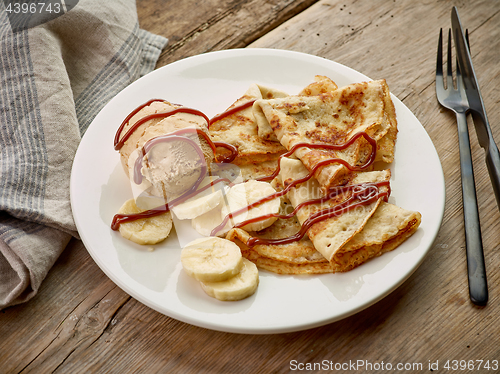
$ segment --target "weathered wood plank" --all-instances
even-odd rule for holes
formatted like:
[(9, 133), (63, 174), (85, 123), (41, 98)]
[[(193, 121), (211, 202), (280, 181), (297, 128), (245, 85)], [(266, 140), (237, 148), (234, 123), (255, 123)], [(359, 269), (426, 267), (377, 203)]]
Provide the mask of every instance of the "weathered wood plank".
[(73, 240), (64, 252), (44, 282), (38, 295), (30, 303), (12, 307), (0, 312), (0, 373), (28, 372), (39, 373), (52, 372), (75, 351), (91, 344), (111, 322), (114, 313), (131, 298), (109, 280), (96, 265), (80, 242)]
[(137, 0), (137, 6), (141, 27), (149, 31), (169, 37), (169, 43), (160, 57), (157, 66), (161, 66), (183, 58), (198, 54), (217, 50), (243, 47), (305, 9), (318, 0), (228, 0), (221, 1), (217, 0), (199, 1), (192, 0), (184, 1), (167, 2), (160, 0)]

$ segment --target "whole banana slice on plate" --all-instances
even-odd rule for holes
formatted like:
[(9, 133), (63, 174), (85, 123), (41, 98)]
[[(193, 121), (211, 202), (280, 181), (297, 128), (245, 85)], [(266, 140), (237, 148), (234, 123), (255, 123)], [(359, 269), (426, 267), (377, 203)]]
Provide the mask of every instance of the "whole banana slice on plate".
[(259, 273), (256, 265), (245, 258), (243, 258), (243, 265), (239, 273), (225, 281), (215, 282), (201, 282), (202, 289), (210, 296), (222, 301), (234, 301), (241, 300), (255, 293), (259, 283)]
[[(217, 228), (215, 235), (219, 236), (223, 236), (234, 226), (247, 220), (258, 218), (257, 221), (245, 225), (243, 229), (247, 231), (259, 231), (271, 225), (276, 221), (277, 217), (268, 217), (268, 215), (278, 213), (281, 205), (281, 199), (277, 197), (249, 209), (247, 207), (263, 198), (273, 194), (277, 191), (272, 187), (270, 183), (260, 181), (250, 180), (246, 182), (237, 184), (229, 188), (225, 188), (221, 201), (216, 207), (192, 219), (192, 227), (199, 233), (206, 236), (211, 235), (212, 231)], [(224, 227), (219, 227), (223, 221), (230, 213), (234, 216), (228, 219)], [(258, 217), (264, 217), (259, 220)]]
[(194, 240), (186, 245), (181, 252), (181, 262), (184, 269), (188, 275), (200, 281), (207, 282), (217, 282), (226, 280), (239, 273), (243, 263), (243, 259), (240, 248), (234, 243), (228, 240), (216, 237), (208, 237)]
[[(157, 216), (139, 219), (129, 222), (124, 222), (120, 224), (119, 229), (120, 234), (125, 238), (141, 245), (150, 245), (158, 243), (167, 238), (172, 228), (173, 222), (172, 217), (170, 212), (166, 212)], [(120, 214), (135, 214), (144, 211), (138, 207), (134, 199), (128, 199), (117, 212)]]
[[(275, 214), (279, 212), (281, 204), (281, 199), (277, 197), (253, 207), (249, 209), (245, 209), (247, 206), (275, 193), (277, 191), (267, 182), (251, 180), (244, 183), (237, 184), (230, 188), (226, 195), (227, 204), (222, 207), (222, 218), (233, 212), (234, 215), (228, 224), (231, 227), (242, 222), (259, 217), (265, 217), (271, 214)], [(259, 231), (273, 224), (278, 219), (275, 217), (268, 217), (246, 225), (242, 228), (247, 231)], [(236, 215), (235, 213), (242, 210), (244, 211)]]
[(207, 295), (222, 301), (234, 301), (243, 299), (250, 296), (255, 293), (259, 283), (259, 273), (255, 264), (245, 258), (242, 257), (240, 249), (236, 244), (226, 239), (215, 237), (208, 237), (194, 240), (184, 247), (181, 253), (181, 262), (187, 274), (200, 281), (201, 286)]

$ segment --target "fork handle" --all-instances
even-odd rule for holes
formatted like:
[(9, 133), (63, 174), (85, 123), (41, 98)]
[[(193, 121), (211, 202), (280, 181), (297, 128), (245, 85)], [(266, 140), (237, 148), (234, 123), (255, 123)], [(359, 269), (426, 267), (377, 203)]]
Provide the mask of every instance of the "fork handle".
[(479, 305), (485, 305), (488, 300), (488, 291), (482, 241), (478, 209), (471, 153), (469, 136), (466, 117), (466, 113), (457, 113), (457, 118), (461, 173), (464, 220), (465, 231), (466, 250), (469, 290), (470, 298), (473, 303)]

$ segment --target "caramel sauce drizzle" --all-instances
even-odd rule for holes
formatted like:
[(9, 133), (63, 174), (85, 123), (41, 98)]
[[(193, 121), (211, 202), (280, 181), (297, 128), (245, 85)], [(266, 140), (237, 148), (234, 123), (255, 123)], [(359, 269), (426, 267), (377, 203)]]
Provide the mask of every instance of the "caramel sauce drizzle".
[[(228, 221), (238, 215), (252, 208), (271, 200), (285, 195), (293, 187), (310, 179), (319, 168), (334, 163), (340, 163), (352, 171), (359, 171), (364, 169), (374, 162), (376, 153), (376, 141), (363, 131), (355, 135), (347, 142), (339, 145), (325, 144), (321, 144), (297, 143), (287, 152), (280, 156), (277, 169), (269, 176), (262, 177), (257, 179), (262, 181), (271, 180), (278, 175), (280, 168), (280, 162), (282, 157), (288, 157), (301, 147), (330, 149), (331, 150), (341, 150), (346, 148), (353, 144), (359, 137), (363, 137), (371, 144), (372, 150), (368, 159), (364, 164), (357, 166), (351, 165), (344, 160), (337, 158), (330, 158), (317, 163), (307, 175), (293, 181), (283, 189), (256, 201), (225, 216), (221, 224), (214, 228), (211, 233), (211, 237), (215, 235), (224, 228)], [(258, 221), (257, 219), (249, 219), (251, 220), (241, 222), (237, 227), (242, 227), (250, 223)], [(272, 215), (265, 215), (257, 218), (261, 220), (273, 217)]]
[(249, 107), (253, 105), (253, 103), (257, 100), (250, 100), (250, 101), (240, 104), (229, 109), (213, 117), (209, 122), (209, 126), (214, 123), (222, 119), (240, 111)]
[[(216, 184), (224, 182), (231, 186), (234, 184), (227, 178), (218, 178), (198, 190), (196, 189), (199, 185), (199, 182), (195, 189), (193, 187), (184, 194), (173, 200), (169, 202), (164, 205), (148, 210), (139, 213), (123, 214), (115, 214), (112, 221), (111, 228), (114, 230), (118, 230), (121, 223), (133, 221), (143, 218), (150, 218), (170, 211), (170, 208), (175, 206), (204, 191), (210, 188)], [(200, 178), (201, 180), (204, 178)]]
[[(378, 188), (383, 185), (389, 185), (390, 181), (382, 181), (384, 182), (370, 183), (348, 186), (352, 188), (352, 194), (349, 198), (342, 202), (333, 206), (317, 211), (306, 219), (297, 233), (289, 237), (280, 239), (269, 239), (254, 237), (249, 238), (246, 244), (250, 247), (261, 244), (270, 245), (285, 244), (301, 240), (310, 228), (316, 223), (354, 209), (359, 206), (368, 205), (383, 197), (386, 202), (390, 194), (390, 190), (382, 192)], [(324, 201), (324, 198), (310, 200), (298, 205), (294, 210), (294, 213), (303, 206)], [(377, 187), (377, 192), (373, 194), (371, 190), (368, 194), (366, 192), (373, 187)], [(291, 218), (289, 215), (277, 216), (280, 218)], [(243, 222), (239, 224), (243, 226), (249, 223)], [(359, 201), (355, 202), (357, 198)]]
[[(196, 151), (202, 162), (204, 163), (204, 155), (201, 149), (196, 142), (186, 137), (180, 136), (187, 134), (197, 134), (202, 136), (207, 142), (211, 148), (218, 163), (228, 163), (233, 161), (237, 155), (237, 148), (230, 144), (222, 142), (213, 142), (208, 135), (203, 130), (196, 128), (183, 128), (170, 133), (153, 138), (147, 141), (142, 148), (141, 152), (143, 157), (156, 145), (160, 143), (170, 142), (176, 140), (181, 141), (185, 141), (191, 145)], [(133, 179), (136, 184), (140, 184), (142, 180), (141, 168), (142, 164), (142, 157), (138, 157), (135, 161), (134, 168), (134, 175)], [(230, 151), (230, 155), (219, 160), (216, 154), (216, 147), (224, 147)]]
[[(160, 99), (152, 99), (133, 110), (122, 122), (115, 135), (114, 142), (114, 149), (119, 151), (137, 128), (149, 120), (157, 118), (166, 118), (177, 113), (187, 113), (197, 115), (203, 117), (207, 123), (207, 127), (210, 124), (211, 120), (202, 112), (196, 109), (185, 107), (180, 107), (169, 111), (154, 113), (146, 116), (140, 119), (132, 125), (130, 129), (120, 138), (121, 133), (126, 125), (134, 115), (138, 113), (142, 109), (154, 102), (159, 101), (165, 101)], [(216, 142), (212, 141), (208, 134), (200, 129), (185, 128), (168, 134), (166, 135), (178, 135), (195, 131), (204, 138), (211, 148), (216, 158), (216, 162), (223, 162), (225, 163), (233, 161), (237, 154), (237, 149), (233, 145), (222, 142)], [(216, 147), (222, 147), (227, 149), (230, 151), (230, 155), (221, 160), (217, 160), (216, 151)]]
[(161, 112), (154, 113), (141, 118), (120, 138), (122, 132), (127, 123), (131, 120), (130, 119), (142, 109), (154, 102), (158, 101), (162, 102), (165, 100), (157, 99), (153, 99), (139, 106), (130, 113), (122, 122), (117, 131), (115, 135), (114, 142), (114, 150), (120, 150), (124, 144), (130, 137), (137, 128), (146, 122), (152, 119), (159, 118), (165, 118), (173, 115), (177, 113), (187, 113), (197, 115), (203, 117), (208, 124), (210, 121), (206, 115), (202, 112), (198, 110), (186, 107), (181, 107), (173, 109), (169, 111)]
[(305, 147), (309, 148), (318, 149), (339, 150), (343, 150), (347, 148), (351, 145), (358, 139), (362, 137), (369, 142), (372, 150), (368, 159), (363, 165), (357, 166), (351, 165), (344, 160), (337, 158), (332, 158), (320, 161), (314, 168), (314, 170), (332, 163), (340, 163), (352, 171), (360, 171), (372, 164), (376, 155), (376, 140), (372, 138), (365, 132), (359, 132), (346, 142), (341, 144), (335, 145), (326, 143), (297, 143), (288, 151), (280, 156), (278, 162), (278, 167), (271, 175), (257, 178), (258, 181), (269, 181), (274, 179), (280, 172), (280, 162), (282, 158), (291, 156), (297, 149)]
[[(121, 123), (115, 135), (114, 142), (114, 149), (119, 150), (130, 137), (135, 130), (141, 125), (150, 120), (156, 118), (165, 118), (180, 112), (198, 115), (204, 118), (207, 124), (207, 129), (212, 124), (222, 119), (249, 107), (257, 100), (251, 100), (242, 104), (233, 107), (209, 119), (204, 113), (196, 109), (185, 107), (180, 107), (169, 111), (154, 113), (140, 119), (120, 138), (122, 132), (126, 125), (134, 115), (147, 106), (155, 102), (163, 102), (166, 100), (158, 99), (151, 99), (133, 110)], [(227, 145), (227, 143), (217, 142), (222, 146)], [(211, 142), (207, 135), (205, 138), (210, 144)]]
[[(327, 195), (319, 198), (308, 200), (298, 204), (290, 213), (283, 215), (277, 213), (273, 213), (266, 216), (266, 219), (269, 218), (275, 217), (279, 219), (289, 219), (294, 217), (299, 210), (305, 206), (322, 203), (332, 199), (340, 194), (352, 191), (361, 197), (364, 202), (370, 195), (373, 195), (373, 190), (369, 190), (376, 186), (378, 194), (378, 189), (382, 186), (387, 186), (389, 190), (390, 182), (388, 181), (380, 181), (382, 182), (366, 183), (334, 187), (329, 190)], [(263, 217), (258, 216), (235, 225), (234, 228), (241, 228), (248, 224), (260, 221)], [(387, 192), (387, 196), (391, 193)]]
[[(165, 100), (159, 99), (152, 99), (141, 105), (136, 108), (123, 120), (115, 134), (114, 141), (114, 149), (119, 150), (130, 136), (134, 132), (129, 130), (120, 141), (120, 136), (124, 128), (131, 118), (136, 114), (142, 109), (147, 106), (156, 101), (162, 102)], [(135, 130), (138, 126), (133, 129)]]
[[(252, 237), (245, 243), (250, 247), (260, 244), (285, 244), (302, 239), (311, 226), (316, 223), (363, 205), (367, 205), (383, 197), (386, 202), (390, 193), (389, 181), (366, 183), (331, 188), (325, 197), (305, 201), (297, 205), (291, 213), (285, 215), (271, 214), (253, 218), (239, 223), (234, 227), (243, 227), (251, 223), (274, 217), (285, 219), (292, 218), (302, 207), (327, 201), (342, 193), (352, 191), (351, 196), (339, 204), (320, 210), (313, 214), (301, 225), (301, 229), (294, 235), (287, 238), (277, 239), (268, 239)], [(298, 149), (304, 147), (316, 149), (341, 150), (346, 149), (361, 137), (370, 143), (372, 150), (368, 159), (363, 165), (351, 165), (346, 161), (339, 158), (329, 158), (318, 163), (307, 175), (292, 182), (284, 189), (261, 199), (238, 210), (230, 213), (224, 218), (222, 223), (212, 230), (211, 235), (215, 236), (227, 223), (229, 219), (250, 209), (278, 197), (284, 196), (291, 188), (310, 179), (319, 168), (334, 163), (339, 163), (353, 171), (359, 171), (364, 169), (374, 162), (376, 151), (376, 141), (364, 132), (359, 132), (346, 142), (338, 145), (319, 143), (297, 143), (288, 151), (280, 156), (279, 161), (284, 157), (289, 157)], [(152, 147), (160, 142), (168, 142), (176, 140), (187, 142), (198, 152), (200, 159), (204, 160), (203, 154), (199, 146), (192, 140), (181, 135), (195, 132), (206, 140), (214, 153), (216, 162), (232, 162), (237, 155), (237, 148), (225, 142), (213, 142), (208, 135), (200, 129), (186, 128), (148, 140), (142, 149), (142, 155), (146, 155)], [(252, 100), (236, 106), (210, 119), (203, 113), (195, 109), (184, 107), (177, 108), (170, 111), (155, 113), (142, 118), (133, 125), (120, 140), (120, 135), (124, 128), (131, 118), (143, 108), (160, 99), (152, 99), (137, 108), (128, 115), (120, 126), (115, 136), (114, 143), (115, 150), (119, 150), (135, 130), (142, 124), (154, 118), (165, 118), (179, 112), (189, 113), (202, 116), (207, 121), (207, 127), (216, 122), (239, 111), (251, 106), (256, 100)], [(205, 176), (207, 165), (203, 162), (202, 172), (193, 186), (181, 196), (162, 206), (139, 213), (129, 214), (115, 214), (111, 226), (112, 230), (118, 230), (120, 224), (143, 218), (150, 218), (168, 212), (173, 207), (217, 184), (223, 182), (233, 185), (227, 178), (220, 178), (197, 190)], [(140, 171), (141, 162), (136, 161), (134, 168), (134, 181), (139, 184), (143, 181)], [(220, 160), (216, 159), (216, 147), (224, 147), (230, 151), (230, 155)], [(262, 181), (269, 181), (275, 178), (280, 172), (280, 161), (278, 167), (271, 175), (256, 179)], [(382, 192), (378, 189), (382, 186), (387, 186), (387, 190)], [(374, 186), (377, 192), (372, 194)], [(366, 194), (370, 188), (371, 192)]]

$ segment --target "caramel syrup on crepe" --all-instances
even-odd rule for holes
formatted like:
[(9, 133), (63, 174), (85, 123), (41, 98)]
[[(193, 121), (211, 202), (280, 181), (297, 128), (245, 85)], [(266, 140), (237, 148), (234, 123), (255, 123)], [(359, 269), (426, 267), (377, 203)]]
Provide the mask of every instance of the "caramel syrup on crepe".
[(210, 125), (222, 119), (240, 111), (249, 107), (253, 105), (253, 103), (257, 100), (251, 100), (249, 101), (235, 106), (215, 116), (211, 119), (210, 120), (209, 125)]
[[(294, 235), (286, 238), (278, 239), (269, 239), (254, 237), (249, 238), (246, 244), (250, 247), (260, 244), (271, 245), (290, 243), (302, 239), (311, 226), (316, 223), (354, 209), (359, 206), (368, 205), (382, 198), (387, 201), (389, 194), (389, 190), (382, 192), (378, 188), (382, 186), (389, 186), (390, 181), (381, 181), (383, 182), (370, 183), (346, 186), (353, 193), (350, 197), (341, 203), (335, 205), (318, 211), (311, 215), (301, 226), (300, 230)], [(324, 198), (313, 199), (302, 203), (297, 206), (292, 213), (295, 214), (298, 210), (304, 206), (329, 200), (331, 197), (327, 194), (328, 198)], [(279, 218), (290, 218), (294, 215), (289, 214), (283, 216), (270, 214), (269, 217), (258, 217), (263, 219), (275, 216)], [(253, 221), (252, 219), (234, 226), (241, 227)], [(334, 191), (335, 195), (339, 193)]]
[[(280, 239), (268, 239), (252, 237), (246, 243), (249, 247), (260, 244), (283, 244), (300, 240), (311, 226), (320, 221), (334, 216), (362, 205), (367, 205), (383, 197), (386, 202), (390, 193), (389, 181), (375, 182), (331, 188), (326, 196), (316, 199), (312, 199), (301, 203), (288, 215), (270, 214), (250, 219), (239, 223), (234, 227), (243, 227), (248, 224), (273, 217), (286, 219), (293, 217), (299, 209), (305, 206), (326, 201), (331, 199), (340, 193), (351, 192), (351, 196), (340, 203), (312, 214), (304, 223), (295, 235)], [(285, 195), (291, 188), (312, 178), (317, 169), (332, 163), (340, 163), (352, 171), (359, 171), (364, 169), (374, 162), (376, 153), (376, 141), (364, 132), (359, 132), (346, 142), (338, 145), (315, 143), (317, 144), (301, 143), (295, 144), (289, 151), (281, 155), (280, 159), (292, 155), (297, 149), (305, 147), (318, 149), (339, 150), (346, 149), (362, 136), (371, 146), (371, 153), (364, 165), (354, 166), (339, 158), (332, 158), (321, 161), (305, 177), (295, 180), (284, 189), (259, 200), (226, 216), (221, 224), (212, 231), (210, 235), (215, 236), (227, 223), (229, 219), (250, 209), (278, 197)], [(203, 137), (211, 147), (217, 162), (232, 162), (237, 154), (237, 148), (227, 143), (219, 142), (213, 142), (208, 135), (200, 129), (186, 128), (150, 140), (142, 147), (142, 154), (146, 155), (151, 148), (160, 142), (181, 141), (187, 142), (196, 149), (201, 160), (205, 160), (200, 148), (194, 141), (181, 135), (195, 132)], [(114, 143), (115, 149), (119, 150), (130, 136), (140, 125), (153, 118), (165, 118), (179, 112), (189, 113), (202, 116), (207, 122), (207, 126), (228, 116), (253, 105), (255, 99), (234, 107), (216, 116), (209, 120), (207, 116), (198, 110), (185, 107), (181, 107), (167, 112), (161, 112), (146, 116), (135, 123), (124, 136), (120, 139), (121, 132), (130, 119), (143, 108), (155, 101), (164, 101), (159, 99), (152, 99), (136, 109), (127, 116), (120, 126), (116, 134)], [(152, 217), (169, 211), (173, 207), (218, 183), (224, 182), (233, 185), (228, 179), (220, 178), (197, 190), (206, 173), (201, 172), (200, 176), (190, 189), (181, 196), (162, 206), (139, 213), (129, 214), (115, 214), (111, 226), (112, 230), (118, 230), (121, 223)], [(138, 158), (134, 167), (134, 179), (135, 183), (141, 183), (140, 168), (142, 158)], [(224, 147), (230, 151), (230, 155), (219, 161), (216, 156), (216, 147)], [(256, 179), (262, 181), (268, 181), (274, 179), (279, 173), (281, 165), (278, 161), (278, 168), (270, 175)], [(385, 192), (378, 189), (383, 186), (388, 186)], [(201, 169), (206, 171), (206, 162)]]
[[(212, 230), (211, 235), (214, 236), (224, 227), (231, 218), (265, 202), (285, 195), (290, 189), (298, 184), (306, 182), (310, 179), (319, 168), (334, 163), (340, 163), (352, 171), (360, 171), (372, 164), (375, 158), (376, 150), (376, 141), (364, 132), (359, 132), (347, 142), (339, 145), (325, 144), (321, 144), (297, 143), (287, 152), (281, 155), (279, 159), (290, 156), (298, 149), (303, 147), (314, 148), (319, 148), (333, 150), (340, 150), (345, 149), (354, 143), (358, 138), (363, 137), (370, 143), (372, 150), (368, 159), (363, 165), (355, 166), (351, 165), (344, 160), (337, 158), (332, 158), (323, 160), (317, 164), (307, 175), (292, 182), (282, 190), (258, 200), (251, 204), (227, 215), (221, 224)], [(269, 214), (238, 223), (235, 227), (243, 227), (248, 224), (273, 217), (284, 218), (292, 218), (291, 217)], [(302, 206), (315, 203), (333, 198), (332, 193), (337, 194), (341, 192), (337, 187), (330, 190), (326, 197), (305, 202), (296, 208), (295, 212)], [(357, 187), (363, 189), (376, 187), (378, 192), (378, 186), (386, 183), (380, 182), (378, 183), (366, 183), (359, 185), (343, 186), (348, 189)], [(285, 239), (279, 239), (279, 243), (272, 240), (268, 240), (268, 244), (280, 244), (300, 240), (309, 227), (307, 227), (304, 232), (299, 238), (293, 239), (296, 236)], [(259, 178), (257, 180), (265, 181), (274, 179), (278, 174), (280, 170), (280, 162), (278, 162), (278, 167), (271, 175)], [(373, 201), (364, 200), (348, 209), (353, 209), (357, 206), (370, 204)], [(249, 240), (247, 244), (249, 246), (263, 243), (264, 239), (260, 243), (255, 243)], [(355, 197), (361, 195), (358, 193), (352, 195)], [(329, 218), (325, 215), (322, 215), (323, 219)], [(312, 224), (321, 220), (316, 219)], [(387, 193), (382, 193), (380, 197)], [(340, 203), (339, 206), (345, 203)], [(256, 240), (259, 238), (252, 238)]]

